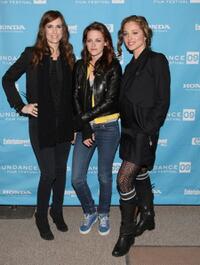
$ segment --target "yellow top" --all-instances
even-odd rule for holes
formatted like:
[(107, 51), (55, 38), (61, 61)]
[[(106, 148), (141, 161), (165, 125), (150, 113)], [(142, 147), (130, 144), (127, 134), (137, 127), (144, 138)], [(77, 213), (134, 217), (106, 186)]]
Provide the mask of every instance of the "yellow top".
[[(93, 122), (96, 124), (105, 123), (113, 121), (118, 119), (119, 117), (119, 113), (115, 113), (113, 114), (112, 114), (96, 118), (95, 118)], [(87, 78), (88, 80), (91, 73), (93, 71), (93, 67), (90, 63), (87, 69)], [(92, 94), (92, 107), (96, 106), (95, 105), (94, 94)]]

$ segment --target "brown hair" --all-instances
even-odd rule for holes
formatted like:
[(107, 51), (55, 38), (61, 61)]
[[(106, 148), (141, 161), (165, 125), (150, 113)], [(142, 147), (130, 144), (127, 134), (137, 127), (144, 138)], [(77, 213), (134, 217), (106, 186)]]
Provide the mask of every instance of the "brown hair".
[(45, 12), (42, 17), (40, 21), (38, 34), (37, 35), (36, 41), (34, 45), (34, 49), (32, 63), (34, 65), (36, 65), (42, 60), (43, 56), (50, 53), (50, 50), (47, 41), (45, 32), (45, 28), (46, 24), (58, 18), (60, 18), (62, 22), (63, 32), (63, 36), (60, 42), (59, 47), (60, 50), (65, 57), (67, 61), (71, 68), (72, 70), (75, 60), (75, 58), (73, 52), (73, 48), (71, 44), (69, 42), (69, 34), (68, 27), (63, 16), (59, 11), (55, 10), (50, 10), (46, 12)]
[(96, 62), (95, 67), (95, 72), (100, 66), (104, 69), (109, 66), (112, 61), (115, 57), (114, 49), (112, 40), (111, 35), (109, 31), (105, 25), (99, 22), (94, 22), (85, 28), (85, 29), (83, 33), (83, 37), (82, 39), (83, 45), (83, 49), (81, 53), (82, 58), (83, 60), (86, 64), (90, 62), (91, 58), (86, 46), (87, 36), (88, 32), (92, 30), (96, 30), (102, 33), (103, 36), (107, 45), (105, 46), (104, 47), (103, 54), (100, 59)]
[(129, 22), (136, 22), (140, 27), (143, 32), (145, 37), (146, 37), (146, 47), (150, 48), (151, 46), (151, 41), (153, 34), (153, 33), (150, 27), (149, 26), (147, 21), (145, 17), (141, 16), (131, 15), (133, 16), (126, 17), (121, 23), (121, 27), (119, 31), (118, 32), (118, 42), (117, 44), (118, 56), (121, 56), (122, 52), (122, 48), (121, 47), (123, 43), (123, 32), (125, 24)]

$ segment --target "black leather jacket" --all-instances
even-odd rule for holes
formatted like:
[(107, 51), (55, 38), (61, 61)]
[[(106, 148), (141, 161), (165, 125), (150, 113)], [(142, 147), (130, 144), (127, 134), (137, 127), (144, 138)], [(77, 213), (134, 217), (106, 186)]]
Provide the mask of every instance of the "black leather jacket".
[[(84, 140), (92, 133), (87, 130), (91, 128), (90, 127), (89, 122), (98, 117), (104, 116), (118, 112), (118, 102), (120, 85), (122, 73), (121, 66), (118, 60), (114, 59), (110, 66), (106, 71), (100, 70), (95, 74), (94, 84), (93, 87), (93, 92), (90, 88), (87, 78), (87, 65), (84, 64), (83, 59), (76, 62), (74, 70), (73, 85), (74, 106), (75, 114), (75, 123), (77, 124), (77, 128), (82, 130)], [(95, 106), (92, 108), (92, 93), (94, 93)]]

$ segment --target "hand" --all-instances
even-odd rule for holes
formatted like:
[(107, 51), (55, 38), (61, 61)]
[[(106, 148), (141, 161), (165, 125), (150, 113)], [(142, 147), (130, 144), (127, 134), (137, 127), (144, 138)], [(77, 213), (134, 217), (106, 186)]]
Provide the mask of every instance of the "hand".
[(91, 147), (93, 144), (95, 140), (95, 137), (93, 133), (92, 136), (92, 137), (83, 141), (84, 145), (88, 146), (86, 147)]
[(71, 142), (72, 145), (76, 144), (75, 143), (77, 133), (74, 133), (74, 137), (72, 141)]
[(36, 103), (32, 103), (34, 104), (27, 104), (23, 107), (21, 111), (22, 113), (31, 115), (35, 117), (38, 117), (38, 104)]

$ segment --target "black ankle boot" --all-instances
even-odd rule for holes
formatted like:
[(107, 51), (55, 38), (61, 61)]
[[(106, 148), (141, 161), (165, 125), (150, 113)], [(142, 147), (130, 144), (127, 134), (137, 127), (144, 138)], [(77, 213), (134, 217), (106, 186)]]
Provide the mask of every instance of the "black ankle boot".
[[(117, 242), (112, 252), (112, 255), (116, 257), (118, 257), (126, 255), (129, 251), (131, 246), (134, 244), (135, 238), (134, 232), (130, 233), (132, 234), (126, 234), (125, 232), (121, 231), (120, 230), (120, 234)], [(134, 231), (134, 229), (132, 230)]]
[(142, 235), (145, 230), (151, 230), (155, 229), (155, 224), (154, 215), (155, 217), (154, 211), (149, 209), (145, 206), (144, 207), (141, 211), (140, 219), (137, 225), (136, 226), (135, 232), (135, 236), (139, 236)]
[(50, 212), (50, 216), (52, 217), (53, 221), (55, 224), (58, 230), (64, 232), (68, 231), (68, 227), (64, 220), (62, 212), (58, 212), (54, 211), (51, 207)]
[(39, 215), (36, 213), (35, 212), (35, 217), (36, 225), (39, 231), (41, 238), (45, 239), (46, 240), (53, 240), (54, 238), (54, 236), (50, 229), (50, 227), (48, 221), (47, 216), (43, 215)]

